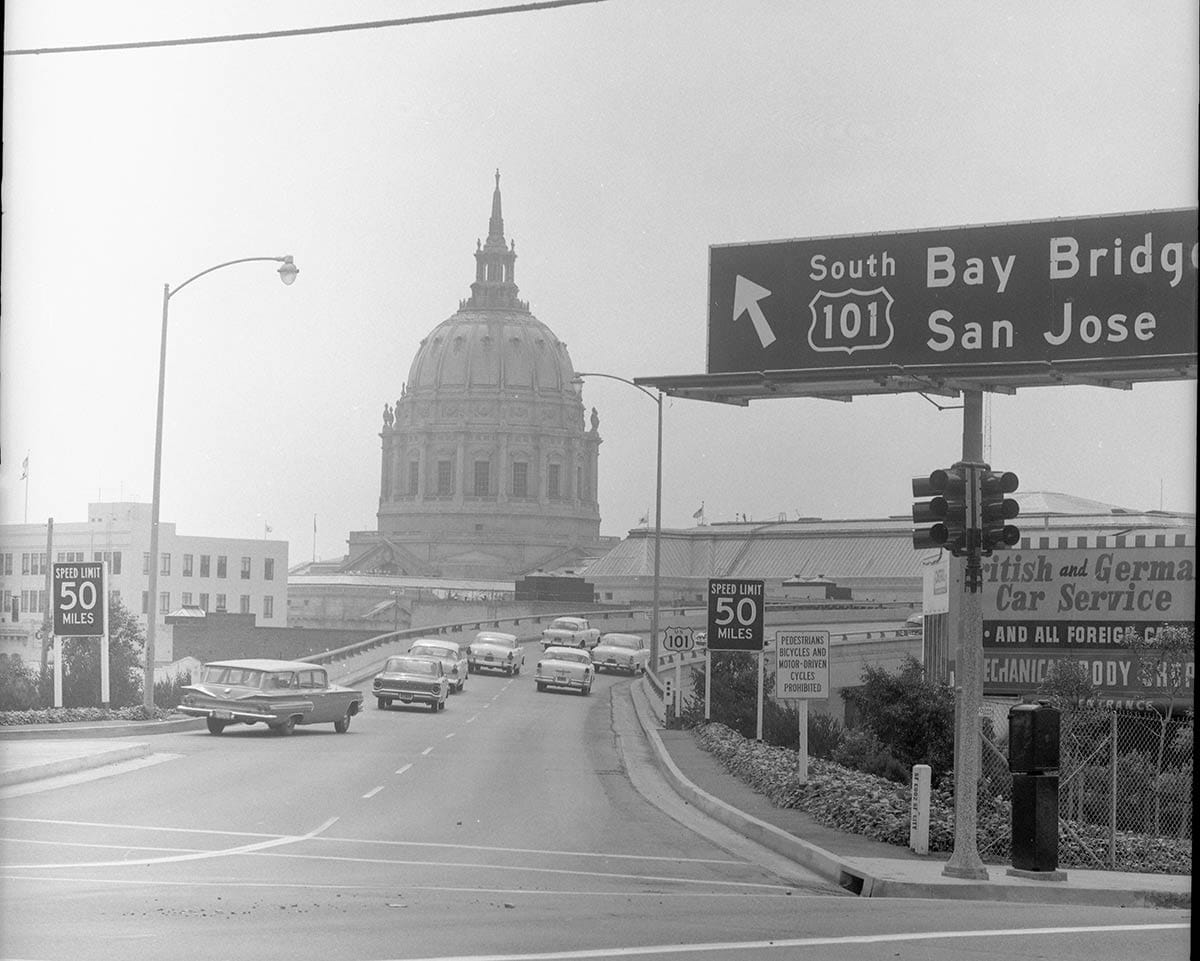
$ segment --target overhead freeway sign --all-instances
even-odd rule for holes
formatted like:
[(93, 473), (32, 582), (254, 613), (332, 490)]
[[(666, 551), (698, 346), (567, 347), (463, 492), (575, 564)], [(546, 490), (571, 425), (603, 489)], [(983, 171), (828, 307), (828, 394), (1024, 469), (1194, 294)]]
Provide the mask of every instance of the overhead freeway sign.
[(819, 394), (846, 395), (948, 388), (999, 389), (1078, 382), (1123, 386), (1135, 381), (1195, 378), (1197, 350), (1197, 208), (1186, 208), (1085, 217), (711, 246), (710, 251), (707, 374), (636, 378), (671, 394), (740, 403), (756, 397)]

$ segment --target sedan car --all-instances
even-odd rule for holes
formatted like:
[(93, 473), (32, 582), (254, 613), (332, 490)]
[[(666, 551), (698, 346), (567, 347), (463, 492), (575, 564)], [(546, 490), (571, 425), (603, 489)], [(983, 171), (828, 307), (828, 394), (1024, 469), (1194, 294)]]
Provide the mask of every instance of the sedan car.
[(452, 691), (463, 691), (469, 670), (468, 659), (461, 647), (457, 642), (439, 638), (418, 638), (411, 644), (408, 653), (419, 656), (436, 657), (442, 662)]
[(542, 655), (536, 664), (535, 677), (538, 691), (542, 692), (551, 687), (574, 689), (584, 696), (590, 693), (595, 672), (591, 656), (587, 651), (569, 647), (550, 647)]
[(364, 699), (363, 692), (331, 683), (324, 667), (306, 662), (265, 659), (242, 659), (207, 663), (200, 669), (198, 681), (182, 688), (185, 693), (179, 706), (180, 712), (206, 718), (208, 732), (218, 736), (229, 725), (263, 723), (276, 734), (289, 735), (297, 725), (332, 723), (337, 733), (347, 733), (352, 716), (360, 712)]
[(435, 712), (444, 709), (450, 688), (441, 659), (434, 657), (418, 656), (410, 654), (389, 657), (382, 670), (373, 680), (373, 692), (379, 709), (389, 708), (394, 700), (404, 704), (427, 704)]
[(518, 675), (524, 665), (525, 653), (516, 635), (495, 631), (480, 631), (469, 645), (467, 651), (469, 670), (477, 672), (484, 669), (500, 671), (510, 676)]
[(599, 643), (591, 652), (592, 659), (598, 673), (604, 670), (634, 674), (646, 671), (649, 655), (645, 640), (640, 635), (623, 633), (607, 633), (602, 636)]

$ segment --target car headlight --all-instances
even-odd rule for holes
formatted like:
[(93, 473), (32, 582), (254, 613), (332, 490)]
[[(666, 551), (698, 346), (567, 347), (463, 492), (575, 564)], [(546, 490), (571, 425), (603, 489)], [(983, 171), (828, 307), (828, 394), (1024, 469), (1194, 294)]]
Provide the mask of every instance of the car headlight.
[(382, 686), (382, 679), (379, 677), (375, 677), (373, 683), (373, 687), (378, 688)]

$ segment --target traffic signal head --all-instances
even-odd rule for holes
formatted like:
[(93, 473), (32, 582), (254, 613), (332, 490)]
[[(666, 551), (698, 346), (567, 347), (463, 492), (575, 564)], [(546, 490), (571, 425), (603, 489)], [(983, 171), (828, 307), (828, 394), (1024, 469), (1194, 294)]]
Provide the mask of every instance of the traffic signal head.
[(966, 545), (966, 472), (957, 468), (935, 470), (927, 477), (912, 478), (913, 497), (929, 499), (915, 502), (912, 511), (913, 520), (916, 527), (913, 532), (913, 545), (916, 550), (943, 548), (956, 555), (961, 554)]
[(981, 473), (980, 487), (981, 507), (981, 523), (980, 542), (982, 555), (990, 555), (994, 549), (1003, 549), (1014, 546), (1020, 539), (1019, 528), (1004, 522), (1018, 516), (1019, 508), (1017, 501), (1004, 496), (1016, 491), (1020, 481), (1015, 473), (986, 470)]

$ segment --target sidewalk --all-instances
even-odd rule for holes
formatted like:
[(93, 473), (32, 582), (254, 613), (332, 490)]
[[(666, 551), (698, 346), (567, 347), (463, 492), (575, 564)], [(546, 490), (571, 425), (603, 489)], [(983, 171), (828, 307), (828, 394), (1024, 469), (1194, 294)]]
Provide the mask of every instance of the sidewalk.
[(727, 826), (860, 896), (957, 899), (1128, 907), (1191, 908), (1191, 876), (1065, 869), (1066, 880), (1054, 881), (1009, 875), (1007, 865), (985, 865), (987, 881), (948, 877), (942, 873), (948, 855), (921, 856), (903, 848), (821, 825), (805, 812), (777, 807), (727, 770), (721, 762), (699, 746), (689, 730), (664, 730), (646, 683), (642, 678), (631, 685), (635, 708), (660, 768), (677, 792), (692, 805)]

